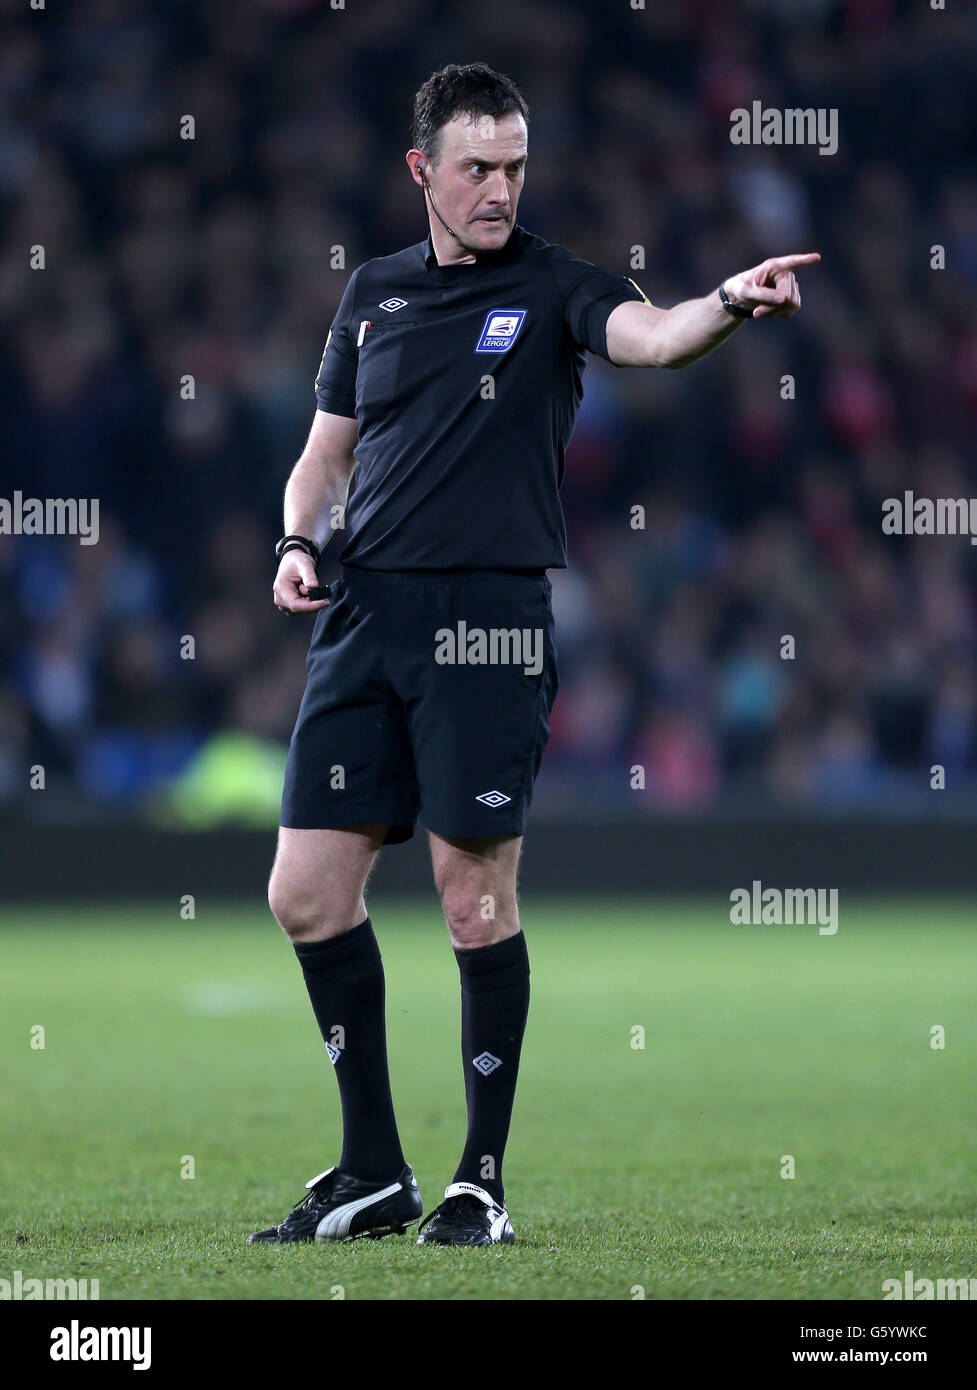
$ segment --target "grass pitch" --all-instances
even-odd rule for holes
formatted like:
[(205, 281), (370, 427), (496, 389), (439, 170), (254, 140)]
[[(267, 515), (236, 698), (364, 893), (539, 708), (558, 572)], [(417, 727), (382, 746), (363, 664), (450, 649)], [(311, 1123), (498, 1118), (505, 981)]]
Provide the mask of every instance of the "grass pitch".
[[(534, 995), (504, 1176), (518, 1245), (471, 1251), (416, 1247), (411, 1237), (338, 1246), (245, 1247), (245, 1234), (282, 1217), (309, 1178), (339, 1156), (338, 1095), (291, 948), (263, 910), (199, 903), (194, 923), (167, 907), (5, 910), (0, 916), (0, 1181), (3, 1190), (0, 1276), (99, 1278), (101, 1298), (244, 1299), (632, 1299), (757, 1299), (881, 1298), (885, 1277), (975, 1277), (975, 1106), (977, 936), (972, 903), (855, 903), (842, 899), (838, 935), (822, 938), (814, 926), (730, 926), (728, 902), (524, 902)], [(370, 904), (386, 962), (391, 1073), (404, 1146), (430, 1211), (452, 1175), (464, 1134), (457, 970), (434, 901), (427, 907), (375, 899)], [(934, 1025), (946, 1029), (945, 1049), (930, 1047)], [(34, 1026), (44, 1027), (44, 1048), (30, 1046)], [(794, 1157), (795, 1177), (781, 1177), (784, 1156)]]

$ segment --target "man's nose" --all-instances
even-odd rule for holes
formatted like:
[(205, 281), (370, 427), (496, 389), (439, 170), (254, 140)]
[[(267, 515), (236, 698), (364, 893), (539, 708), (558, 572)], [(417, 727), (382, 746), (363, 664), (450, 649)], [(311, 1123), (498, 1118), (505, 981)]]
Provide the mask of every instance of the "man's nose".
[(493, 203), (499, 203), (507, 206), (509, 202), (509, 189), (504, 169), (499, 169), (490, 185), (490, 198)]

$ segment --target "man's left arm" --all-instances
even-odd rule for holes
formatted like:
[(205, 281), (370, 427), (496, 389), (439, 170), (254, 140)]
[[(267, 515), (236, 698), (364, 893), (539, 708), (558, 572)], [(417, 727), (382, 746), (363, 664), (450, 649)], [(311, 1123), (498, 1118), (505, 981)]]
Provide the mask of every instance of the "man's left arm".
[(802, 306), (794, 270), (800, 266), (814, 264), (820, 260), (818, 252), (770, 258), (751, 269), (725, 279), (723, 286), (728, 301), (746, 314), (738, 317), (725, 308), (717, 290), (699, 299), (685, 301), (667, 310), (643, 302), (631, 301), (618, 305), (608, 317), (606, 327), (607, 356), (617, 366), (651, 366), (677, 368), (689, 364), (714, 349), (749, 318), (790, 317)]

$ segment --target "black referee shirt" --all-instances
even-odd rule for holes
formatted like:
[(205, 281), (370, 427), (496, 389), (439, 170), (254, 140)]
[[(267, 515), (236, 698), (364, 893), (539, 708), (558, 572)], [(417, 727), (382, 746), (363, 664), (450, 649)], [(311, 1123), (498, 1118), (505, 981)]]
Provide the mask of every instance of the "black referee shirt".
[(346, 510), (347, 541), (340, 557), (343, 564), (378, 570), (448, 569), (523, 570), (566, 566), (566, 531), (558, 494), (564, 475), (564, 457), (581, 399), (585, 349), (607, 358), (605, 323), (617, 304), (644, 297), (629, 278), (604, 271), (516, 226), (505, 246), (468, 264), (439, 266), (430, 239), (392, 255), (364, 263), (352, 274), (328, 338), (315, 388), (319, 409), (358, 420), (357, 462)]

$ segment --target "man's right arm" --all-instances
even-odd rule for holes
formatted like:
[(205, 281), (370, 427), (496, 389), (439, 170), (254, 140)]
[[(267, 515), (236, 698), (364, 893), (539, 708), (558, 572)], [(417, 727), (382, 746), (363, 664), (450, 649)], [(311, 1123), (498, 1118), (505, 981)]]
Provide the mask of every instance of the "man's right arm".
[[(284, 535), (303, 535), (316, 543), (321, 552), (335, 530), (334, 521), (344, 513), (351, 475), (356, 463), (353, 451), (357, 440), (357, 419), (317, 410), (307, 443), (290, 476), (285, 491), (284, 514)], [(274, 586), (275, 605), (289, 613), (314, 612), (328, 605), (328, 600), (308, 600), (306, 590), (318, 583), (315, 564), (306, 552), (296, 548), (287, 552), (282, 558)]]

